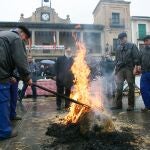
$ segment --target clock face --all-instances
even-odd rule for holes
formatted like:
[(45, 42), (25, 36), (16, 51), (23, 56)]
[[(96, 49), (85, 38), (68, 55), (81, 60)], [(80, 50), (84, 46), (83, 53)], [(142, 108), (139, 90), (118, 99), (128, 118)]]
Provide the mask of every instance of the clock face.
[(49, 21), (50, 19), (50, 17), (49, 13), (42, 13), (41, 16), (42, 21)]

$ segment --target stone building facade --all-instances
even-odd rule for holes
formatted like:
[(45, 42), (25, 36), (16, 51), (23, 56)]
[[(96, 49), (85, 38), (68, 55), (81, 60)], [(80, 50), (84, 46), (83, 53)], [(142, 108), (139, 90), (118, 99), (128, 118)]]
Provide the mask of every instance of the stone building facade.
[(103, 26), (101, 25), (97, 25), (89, 24), (91, 25), (85, 24), (72, 24), (69, 15), (66, 16), (66, 19), (60, 18), (53, 7), (52, 9), (51, 4), (51, 0), (50, 3), (45, 3), (49, 5), (45, 5), (43, 0), (42, 1), (41, 7), (37, 8), (35, 12), (34, 11), (30, 18), (25, 18), (23, 14), (21, 14), (19, 21), (20, 22), (16, 24), (25, 24), (32, 32), (32, 44), (33, 48), (32, 52), (36, 55), (38, 54), (37, 52), (41, 51), (42, 48), (42, 53), (43, 57), (46, 53), (46, 52), (53, 57), (64, 54), (63, 53), (63, 49), (68, 46), (73, 48), (74, 50), (75, 48), (75, 42), (73, 38), (72, 34), (76, 34), (80, 40), (84, 42), (87, 49), (92, 49), (94, 55), (101, 55), (104, 48), (103, 45), (104, 45), (103, 40)]
[(69, 46), (70, 47), (75, 50), (75, 42), (72, 35), (76, 34), (81, 41), (84, 42), (87, 49), (91, 49), (94, 54), (94, 55), (99, 56), (101, 55), (104, 48), (103, 45), (104, 45), (103, 40), (103, 28), (105, 28), (101, 25), (85, 24), (72, 24), (69, 15), (66, 16), (66, 19), (60, 18), (57, 13), (56, 13), (54, 8), (51, 7), (51, 3), (45, 3), (49, 5), (44, 5), (44, 0), (42, 0), (42, 2), (41, 7), (37, 8), (35, 12), (33, 12), (31, 16), (27, 18), (26, 19), (22, 13), (20, 16), (19, 22), (0, 22), (0, 30), (8, 30), (14, 28), (15, 28), (20, 25), (24, 25), (29, 28), (32, 33), (32, 52), (33, 56), (37, 59), (47, 58), (47, 59), (51, 57), (57, 57), (64, 54), (64, 49)]
[[(72, 35), (73, 33), (77, 35), (79, 40), (83, 41), (84, 42), (87, 49), (92, 49), (95, 56), (99, 56), (102, 54), (103, 46), (103, 28), (105, 28), (101, 25), (83, 24), (80, 25), (76, 24), (63, 24), (57, 23), (53, 24), (49, 23), (21, 22), (0, 22), (0, 30), (9, 30), (15, 28), (20, 25), (24, 25), (29, 28), (32, 33), (32, 50), (33, 56), (37, 59), (57, 57), (64, 54), (64, 48), (69, 46), (70, 47), (75, 50), (75, 43), (74, 39)], [(75, 27), (79, 26), (78, 27), (78, 28)]]
[(56, 10), (48, 6), (42, 6), (38, 8), (37, 8), (35, 12), (33, 12), (32, 16), (27, 18), (25, 18), (23, 12), (20, 16), (19, 22), (28, 22), (41, 23), (39, 22), (44, 23), (56, 23), (69, 24), (71, 21), (69, 15), (66, 16), (66, 19), (63, 19), (58, 16), (58, 15), (59, 14), (54, 11)]
[(132, 16), (131, 18), (132, 34), (132, 41), (136, 44), (137, 44), (139, 48), (142, 48), (143, 44), (144, 44), (143, 39), (145, 35), (150, 35), (150, 17), (146, 16)]
[(131, 34), (130, 15), (130, 2), (129, 2), (122, 0), (100, 0), (93, 12), (94, 22), (94, 24), (99, 24), (104, 26), (104, 36), (105, 50), (114, 51), (116, 50), (118, 40), (117, 39), (119, 33), (125, 31), (123, 32), (127, 32), (128, 36), (128, 40), (131, 40)]
[(25, 25), (31, 30), (32, 34), (32, 43), (33, 49), (32, 51), (35, 57), (40, 57), (38, 58), (47, 57), (56, 57), (64, 54), (63, 49), (68, 46), (75, 48), (75, 42), (72, 35), (74, 32), (80, 40), (84, 42), (87, 49), (91, 49), (95, 56), (98, 56), (115, 51), (118, 42), (117, 37), (120, 32), (124, 31), (128, 33), (128, 39), (131, 40), (131, 33), (130, 10), (130, 2), (122, 0), (100, 0), (93, 12), (94, 20), (94, 24), (72, 24), (69, 15), (64, 19), (60, 18), (53, 8), (51, 6), (47, 6), (42, 4), (41, 7), (37, 8), (35, 12), (29, 18), (25, 18), (23, 14), (21, 14), (19, 22), (0, 22), (0, 30), (8, 30), (16, 27), (19, 25)]

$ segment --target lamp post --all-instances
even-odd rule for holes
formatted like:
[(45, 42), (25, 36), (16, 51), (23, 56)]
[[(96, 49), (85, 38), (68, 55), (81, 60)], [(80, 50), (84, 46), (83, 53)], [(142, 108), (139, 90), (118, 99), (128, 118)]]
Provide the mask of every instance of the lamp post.
[(50, 10), (51, 8), (51, 0), (50, 1)]
[(43, 8), (43, 0), (41, 0), (41, 5)]

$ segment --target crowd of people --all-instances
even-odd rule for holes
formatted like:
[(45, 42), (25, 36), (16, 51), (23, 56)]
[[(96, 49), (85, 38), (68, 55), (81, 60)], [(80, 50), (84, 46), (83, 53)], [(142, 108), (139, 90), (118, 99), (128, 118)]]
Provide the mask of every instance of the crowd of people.
[[(0, 140), (2, 140), (17, 136), (17, 132), (12, 128), (11, 121), (21, 119), (16, 112), (16, 107), (18, 96), (18, 84), (19, 80), (23, 80), (23, 87), (19, 95), (19, 100), (21, 101), (25, 94), (25, 92), (28, 86), (31, 86), (33, 93), (33, 97), (35, 101), (37, 97), (35, 85), (34, 87), (31, 83), (36, 83), (37, 79), (37, 70), (40, 71), (41, 76), (44, 76), (45, 72), (48, 75), (50, 71), (49, 67), (43, 67), (43, 65), (37, 68), (37, 65), (32, 58), (28, 58), (26, 51), (25, 44), (31, 44), (31, 33), (25, 26), (19, 26), (15, 29), (10, 31), (0, 31), (0, 92)], [(118, 39), (120, 43), (116, 50), (116, 56), (114, 61), (108, 57), (102, 57), (100, 63), (95, 63), (94, 58), (93, 60), (87, 56), (87, 65), (88, 63), (92, 75), (89, 77), (92, 81), (95, 77), (97, 75), (105, 77), (105, 81), (106, 85), (112, 83), (112, 87), (116, 83), (116, 93), (108, 89), (107, 96), (114, 95), (115, 97), (115, 107), (112, 107), (112, 109), (122, 109), (122, 98), (124, 81), (126, 80), (128, 84), (129, 88), (128, 97), (128, 106), (127, 111), (133, 111), (135, 106), (135, 99), (134, 95), (135, 83), (135, 75), (143, 74), (141, 76), (140, 88), (143, 101), (144, 101), (145, 107), (142, 111), (150, 111), (150, 64), (149, 60), (150, 56), (150, 36), (146, 36), (144, 39), (144, 43), (145, 47), (139, 51), (136, 45), (127, 41), (127, 34), (123, 32), (118, 35)], [(73, 58), (73, 50), (69, 47), (65, 49), (64, 56), (58, 57), (55, 63), (55, 71), (53, 72), (56, 77), (56, 81), (57, 91), (60, 94), (64, 94), (69, 98), (73, 84), (74, 77), (71, 71), (74, 59)], [(57, 95), (56, 100), (57, 110), (62, 110), (62, 98)], [(70, 105), (69, 101), (65, 100), (65, 109), (68, 109)], [(97, 73), (95, 66), (100, 66)], [(113, 82), (114, 80), (117, 82)]]

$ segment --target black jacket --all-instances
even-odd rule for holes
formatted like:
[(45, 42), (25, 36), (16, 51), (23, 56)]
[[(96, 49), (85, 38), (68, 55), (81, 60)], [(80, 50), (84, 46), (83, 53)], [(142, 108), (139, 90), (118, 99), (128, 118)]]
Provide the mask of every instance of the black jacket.
[(126, 43), (124, 46), (120, 45), (118, 47), (116, 51), (116, 63), (115, 61), (116, 67), (116, 71), (117, 73), (120, 69), (124, 68), (133, 69), (135, 65), (139, 65), (140, 63), (140, 54), (138, 49), (136, 45), (132, 43)]
[(66, 87), (69, 88), (73, 85), (73, 75), (71, 71), (71, 68), (73, 64), (73, 58), (71, 57), (72, 58), (68, 58), (65, 56), (60, 56), (62, 57), (58, 57), (58, 58), (55, 65), (56, 77), (56, 81), (57, 85), (61, 85)]
[(150, 47), (146, 47), (144, 48), (140, 51), (140, 55), (141, 67), (143, 73), (146, 72), (150, 72)]
[(18, 34), (10, 31), (1, 31), (0, 34), (0, 82), (7, 82), (12, 75), (13, 77), (13, 72), (16, 67), (18, 71), (20, 76), (24, 81), (28, 81), (30, 77), (29, 76), (30, 73), (28, 65), (26, 52), (25, 47), (25, 46), (20, 38)]

